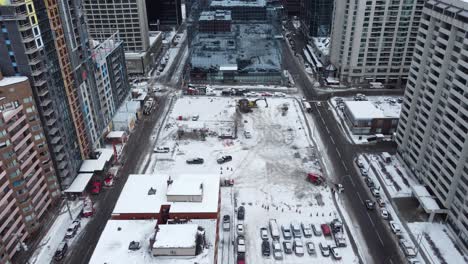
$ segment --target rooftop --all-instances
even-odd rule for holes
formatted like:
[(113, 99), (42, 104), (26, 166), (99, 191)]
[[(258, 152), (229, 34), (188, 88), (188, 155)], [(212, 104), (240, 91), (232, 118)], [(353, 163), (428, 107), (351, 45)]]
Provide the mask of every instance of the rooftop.
[(386, 106), (382, 104), (377, 106), (370, 101), (344, 101), (347, 108), (351, 113), (354, 119), (358, 120), (361, 119), (385, 118), (399, 118), (401, 107), (400, 105), (393, 107)]
[[(91, 257), (90, 264), (101, 264), (105, 263), (114, 264), (138, 264), (142, 263), (149, 264), (214, 264), (214, 246), (204, 250), (204, 252), (194, 257), (188, 257), (166, 256), (157, 257), (153, 256), (150, 250), (150, 239), (154, 234), (156, 224), (157, 220), (108, 220)], [(216, 239), (216, 219), (208, 220), (191, 220), (187, 225), (202, 226), (205, 230), (205, 237), (209, 245), (215, 245)], [(141, 250), (133, 251), (127, 250), (131, 241), (140, 242)], [(175, 236), (169, 233), (169, 239), (174, 240)], [(163, 236), (159, 232), (159, 239), (163, 240)], [(159, 225), (160, 229), (164, 225)], [(173, 225), (177, 227), (183, 225)]]
[[(167, 181), (170, 175), (162, 174), (135, 174), (129, 176), (126, 183), (114, 208), (113, 214), (138, 213), (159, 213), (161, 205), (171, 205), (170, 210), (171, 213), (209, 212), (218, 212), (219, 189), (220, 177), (216, 174), (182, 174), (174, 176), (170, 176), (174, 184), (181, 184), (181, 187), (176, 187), (175, 192), (193, 191), (191, 186), (187, 187), (183, 187), (184, 183), (191, 185), (190, 183), (196, 182), (198, 183), (203, 182), (203, 193), (202, 202), (170, 202), (167, 200), (168, 186)], [(156, 190), (155, 194), (149, 195), (149, 189)]]
[(112, 149), (97, 149), (96, 151), (100, 153), (98, 158), (96, 159), (90, 159), (84, 160), (80, 168), (80, 172), (87, 173), (92, 173), (96, 171), (101, 171), (104, 169), (105, 165), (108, 161), (110, 161), (114, 154)]
[(93, 173), (79, 173), (72, 183), (64, 192), (73, 193), (80, 193), (84, 191), (89, 182), (93, 175)]
[(212, 0), (210, 7), (234, 7), (238, 6), (255, 7), (265, 7), (266, 5), (266, 0)]
[[(109, 220), (104, 229), (94, 250), (93, 254), (89, 263), (94, 264), (113, 263), (111, 264), (122, 263), (147, 263), (146, 259), (151, 258), (150, 252), (149, 254), (147, 250), (149, 246), (149, 239), (154, 233), (157, 222), (157, 220)], [(129, 251), (128, 248), (131, 241), (140, 242), (141, 249), (137, 251)]]
[(28, 80), (28, 78), (24, 76), (15, 76), (11, 77), (3, 77), (0, 81), (0, 87), (2, 87), (12, 85), (23, 82)]
[(203, 193), (203, 181), (200, 179), (194, 179), (188, 178), (190, 179), (178, 180), (173, 182), (167, 189), (166, 195), (202, 195)]
[(232, 20), (231, 13), (231, 11), (227, 10), (217, 10), (215, 11), (205, 11), (201, 12), (201, 14), (199, 20), (202, 21), (223, 20)]
[(159, 225), (159, 230), (156, 235), (156, 239), (154, 245), (153, 243), (153, 248), (191, 248), (195, 247), (196, 243), (196, 237), (198, 225), (194, 224), (171, 224), (167, 225)]

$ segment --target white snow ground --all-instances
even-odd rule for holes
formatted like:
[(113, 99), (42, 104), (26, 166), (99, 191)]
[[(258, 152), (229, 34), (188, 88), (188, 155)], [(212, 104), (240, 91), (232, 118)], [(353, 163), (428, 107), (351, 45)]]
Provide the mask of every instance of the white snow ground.
[[(67, 229), (71, 224), (77, 218), (81, 211), (83, 207), (83, 200), (77, 200), (75, 201), (69, 202), (70, 210), (72, 217), (72, 219), (67, 211), (67, 208), (65, 204), (61, 207), (60, 214), (56, 219), (45, 236), (43, 238), (29, 260), (29, 264), (33, 264), (52, 263), (55, 252), (58, 246), (64, 239)], [(66, 240), (69, 247), (72, 247), (75, 239), (79, 236), (81, 231), (85, 228), (86, 224), (89, 222), (89, 218), (80, 218), (81, 227), (73, 238)], [(94, 206), (96, 209), (96, 204)]]
[[(308, 135), (303, 113), (296, 100), (284, 98), (268, 98), (268, 109), (263, 101), (258, 101), (258, 108), (247, 114), (237, 114), (235, 110), (235, 98), (219, 97), (182, 97), (175, 102), (158, 140), (157, 146), (170, 146), (172, 151), (167, 154), (151, 154), (151, 164), (144, 173), (211, 173), (215, 172), (220, 173), (222, 177), (235, 179), (234, 187), (222, 187), (222, 204), (221, 215), (228, 214), (235, 218), (234, 209), (243, 204), (246, 208), (246, 218), (244, 222), (246, 233), (247, 246), (246, 263), (274, 263), (273, 257), (265, 258), (261, 256), (259, 228), (267, 225), (270, 218), (276, 218), (279, 224), (289, 224), (293, 219), (299, 222), (321, 224), (339, 217), (337, 210), (333, 203), (330, 188), (322, 186), (318, 187), (306, 181), (306, 173), (319, 171), (318, 162), (315, 154), (316, 150)], [(206, 128), (212, 132), (217, 132), (222, 128), (230, 127), (235, 119), (238, 124), (238, 139), (221, 140), (214, 136), (208, 136), (205, 141), (190, 139), (176, 141), (177, 129), (179, 125), (187, 125), (186, 132), (192, 128)], [(218, 263), (233, 263), (235, 254), (232, 242), (235, 238), (233, 229), (229, 232), (223, 232), (221, 227), (219, 242)], [(325, 258), (318, 252), (316, 256), (306, 256), (285, 255), (284, 263), (309, 263), (314, 260), (328, 263), (337, 262), (329, 258)], [(348, 246), (340, 249), (343, 256), (342, 263), (357, 263), (358, 259), (349, 242), (349, 234), (346, 235)], [(204, 165), (187, 165), (184, 160), (193, 157), (200, 157), (205, 159)], [(216, 158), (221, 155), (233, 155), (233, 161), (222, 165), (216, 164)], [(303, 240), (315, 242), (317, 251), (320, 241), (331, 243), (331, 240), (316, 236)], [(281, 106), (286, 103), (289, 108), (286, 115), (282, 116)], [(249, 131), (253, 137), (248, 139), (243, 136), (243, 131)], [(194, 115), (199, 115), (198, 121), (190, 121)], [(180, 116), (188, 121), (177, 120)]]
[[(420, 249), (426, 252), (433, 264), (437, 264), (448, 263), (467, 263), (468, 260), (456, 249), (454, 244), (451, 239), (446, 226), (443, 224), (423, 222), (416, 222), (408, 224), (414, 235), (420, 239)], [(435, 251), (436, 251), (438, 250), (440, 253), (438, 258)], [(436, 245), (431, 247), (431, 240)]]

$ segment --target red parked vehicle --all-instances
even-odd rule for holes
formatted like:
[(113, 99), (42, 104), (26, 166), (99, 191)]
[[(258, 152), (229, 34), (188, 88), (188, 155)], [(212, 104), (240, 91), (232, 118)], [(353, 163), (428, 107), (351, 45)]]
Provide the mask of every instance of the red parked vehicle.
[(324, 182), (324, 178), (320, 175), (313, 173), (308, 173), (307, 176), (307, 180), (316, 185), (319, 185), (323, 183)]
[(96, 181), (92, 183), (92, 187), (91, 192), (93, 194), (99, 194), (102, 188), (102, 186), (101, 182)]
[(328, 224), (322, 224), (321, 226), (322, 232), (324, 236), (331, 236), (331, 230)]

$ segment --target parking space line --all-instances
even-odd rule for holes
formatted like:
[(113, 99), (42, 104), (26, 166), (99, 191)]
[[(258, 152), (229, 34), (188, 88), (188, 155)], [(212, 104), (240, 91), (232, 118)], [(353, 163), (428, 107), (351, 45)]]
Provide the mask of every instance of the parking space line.
[(343, 166), (344, 167), (346, 172), (348, 172), (348, 169), (343, 160), (341, 161)]
[(363, 203), (364, 203), (359, 193), (357, 191), (356, 193), (358, 197), (362, 204)]
[(330, 134), (330, 131), (328, 127), (326, 125), (325, 127), (326, 129), (329, 134)]
[(371, 218), (369, 213), (367, 212), (368, 217), (373, 227), (375, 227), (375, 225), (372, 219)]
[(339, 151), (337, 151), (338, 156), (341, 158), (342, 158), (342, 157)]
[(375, 230), (379, 240), (380, 240), (380, 241), (383, 247), (384, 246), (385, 247), (384, 243), (378, 231), (376, 230)]
[(333, 137), (330, 136), (330, 138), (333, 144), (335, 144), (335, 140), (334, 142)]

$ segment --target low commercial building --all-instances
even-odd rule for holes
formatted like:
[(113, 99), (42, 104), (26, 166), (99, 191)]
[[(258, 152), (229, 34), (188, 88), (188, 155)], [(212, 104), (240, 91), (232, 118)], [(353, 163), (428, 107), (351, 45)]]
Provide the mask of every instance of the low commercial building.
[(206, 11), (202, 12), (200, 16), (198, 26), (199, 24), (199, 32), (209, 33), (213, 33), (230, 32), (231, 30), (232, 19), (231, 15), (231, 11), (227, 10), (217, 10), (215, 11)]
[(198, 225), (192, 224), (171, 224), (169, 225), (159, 225), (156, 230), (154, 238), (154, 242), (152, 248), (152, 254), (155, 256), (196, 256), (196, 243), (198, 231)]
[(399, 107), (397, 111), (389, 108), (385, 109), (379, 108), (370, 101), (344, 101), (344, 107), (343, 111), (348, 125), (353, 134), (363, 135), (376, 134), (393, 134), (396, 130), (398, 124), (400, 112)]
[(146, 174), (144, 175), (129, 175), (128, 179), (114, 208), (111, 219), (157, 219), (160, 223), (164, 224), (170, 219), (218, 219), (220, 203), (220, 179), (219, 175), (213, 174), (182, 174), (173, 176), (157, 174)]
[(48, 145), (45, 139), (44, 133), (33, 98), (33, 94), (27, 77), (20, 76), (10, 77), (4, 77), (0, 71), (0, 188), (1, 192), (0, 207), (0, 263), (11, 263), (13, 257), (24, 242), (40, 228), (43, 216), (60, 196), (60, 192)]
[(162, 224), (156, 220), (114, 220), (110, 219), (107, 223), (100, 237), (89, 262), (91, 264), (116, 263), (136, 263), (159, 264), (173, 264), (204, 263), (217, 264), (218, 233), (217, 220), (213, 219), (201, 220), (191, 220), (185, 223), (173, 224)]

